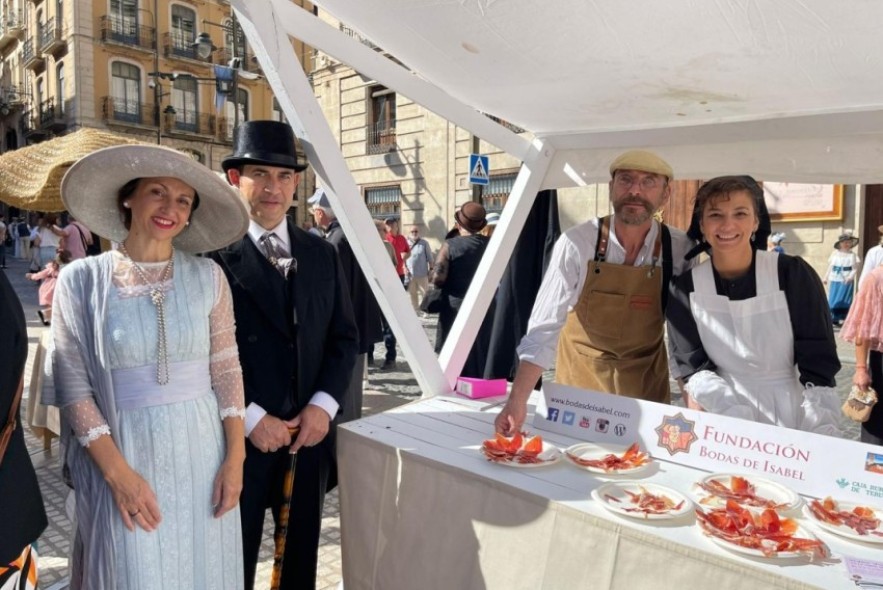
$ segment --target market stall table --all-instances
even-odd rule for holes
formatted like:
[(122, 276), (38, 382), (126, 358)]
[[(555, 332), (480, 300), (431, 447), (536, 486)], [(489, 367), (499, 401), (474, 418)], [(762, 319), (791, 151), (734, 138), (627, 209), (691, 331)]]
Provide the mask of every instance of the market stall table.
[[(495, 411), (481, 411), (490, 404), (461, 398), (439, 397), (417, 402), (339, 427), (338, 446), (344, 583), (348, 590), (371, 588), (396, 589), (566, 588), (655, 589), (714, 588), (718, 589), (853, 588), (841, 557), (881, 560), (881, 545), (850, 542), (806, 525), (832, 550), (833, 558), (820, 563), (802, 557), (771, 559), (742, 556), (713, 544), (696, 526), (693, 512), (671, 521), (647, 521), (614, 515), (590, 497), (591, 491), (606, 482), (632, 479), (664, 485), (691, 497), (692, 484), (708, 473), (654, 457), (654, 467), (632, 478), (592, 474), (565, 461), (534, 469), (517, 469), (488, 462), (478, 450), (483, 440), (492, 435)], [(542, 431), (543, 438), (563, 449), (580, 441), (558, 434)]]

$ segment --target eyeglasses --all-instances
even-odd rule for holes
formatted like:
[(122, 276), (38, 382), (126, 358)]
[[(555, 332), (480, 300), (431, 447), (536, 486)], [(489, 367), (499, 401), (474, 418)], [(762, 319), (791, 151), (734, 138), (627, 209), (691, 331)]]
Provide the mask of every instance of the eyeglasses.
[(410, 233), (413, 235), (419, 234), (420, 233), (416, 230), (412, 230)]
[(647, 191), (653, 190), (661, 186), (664, 181), (658, 176), (648, 175), (641, 177), (636, 177), (627, 173), (620, 173), (615, 176), (614, 184), (623, 189), (630, 189), (636, 182), (642, 190)]

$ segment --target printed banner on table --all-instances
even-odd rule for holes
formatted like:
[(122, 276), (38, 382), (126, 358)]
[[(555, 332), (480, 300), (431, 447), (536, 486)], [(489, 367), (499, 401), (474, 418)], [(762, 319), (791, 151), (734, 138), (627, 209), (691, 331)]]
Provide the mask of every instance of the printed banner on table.
[(590, 391), (553, 383), (544, 385), (542, 398), (537, 408), (533, 424), (535, 428), (559, 433), (585, 441), (630, 444), (637, 441), (655, 458), (713, 472), (757, 474), (786, 485), (801, 494), (818, 497), (832, 496), (846, 500), (861, 501), (883, 505), (883, 447), (753, 422), (684, 408)]

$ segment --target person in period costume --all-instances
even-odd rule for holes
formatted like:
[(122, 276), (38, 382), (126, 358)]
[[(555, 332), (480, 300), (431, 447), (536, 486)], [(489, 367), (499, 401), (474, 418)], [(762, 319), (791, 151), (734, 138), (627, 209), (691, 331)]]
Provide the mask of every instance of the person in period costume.
[(870, 418), (862, 424), (860, 437), (863, 442), (879, 445), (883, 445), (883, 404), (880, 400), (883, 396), (883, 266), (879, 265), (864, 277), (864, 281), (852, 306), (840, 333), (840, 338), (855, 345), (856, 366), (852, 383), (864, 392), (870, 387), (877, 393), (878, 401), (872, 409)]
[[(232, 289), (247, 408), (245, 477), (241, 503), (246, 588), (253, 586), (267, 507), (277, 519), (282, 505), (283, 480), (288, 469), (290, 451), (298, 454), (282, 577), (282, 588), (314, 588), (323, 503), (326, 491), (336, 483), (335, 432), (333, 422), (347, 402), (346, 395), (360, 345), (342, 264), (332, 244), (297, 227), (285, 214), (292, 205), (300, 174), (306, 167), (296, 154), (295, 137), (289, 125), (273, 121), (250, 121), (240, 125), (234, 144), (234, 153), (221, 162), (230, 183), (238, 188), (251, 219), (246, 237), (211, 255), (225, 271)], [(296, 439), (288, 432), (298, 427)]]
[(829, 258), (828, 265), (825, 274), (824, 282), (828, 287), (828, 302), (833, 322), (836, 326), (841, 326), (847, 315), (853, 299), (855, 288), (855, 279), (858, 274), (861, 261), (859, 255), (853, 250), (860, 241), (850, 233), (846, 232), (839, 236), (834, 245), (834, 251)]
[(867, 276), (879, 266), (883, 265), (883, 225), (877, 227), (879, 233), (881, 234), (880, 243), (867, 251), (861, 273), (858, 285), (859, 289), (861, 288)]
[(340, 258), (350, 297), (359, 334), (358, 356), (345, 399), (346, 403), (341, 412), (340, 423), (360, 418), (362, 414), (363, 386), (363, 378), (366, 367), (366, 358), (376, 342), (382, 340), (382, 328), (380, 308), (367, 280), (356, 259), (351, 246), (323, 189), (319, 188), (308, 201), (317, 226), (322, 229), (328, 242), (334, 245)]
[(778, 232), (770, 235), (767, 242), (767, 250), (782, 254), (786, 253), (782, 245), (781, 245), (785, 238), (785, 233)]
[[(0, 588), (36, 588), (37, 556), (33, 546), (47, 525), (47, 519), (37, 478), (26, 446), (19, 412), (25, 365), (28, 353), (28, 335), (22, 306), (5, 273), (0, 273), (0, 367), (0, 531)], [(7, 423), (10, 415), (14, 416), (13, 423)]]
[(749, 176), (723, 176), (707, 181), (697, 193), (689, 235), (702, 241), (688, 256), (708, 250), (710, 258), (673, 281), (668, 309), (670, 350), (687, 382), (685, 396), (689, 407), (765, 423), (833, 435), (839, 435), (840, 402), (833, 386), (840, 366), (823, 288), (814, 270), (803, 259), (765, 250), (771, 224), (760, 186)]
[(236, 194), (222, 179), (184, 153), (160, 146), (130, 145), (101, 149), (79, 160), (66, 173), (60, 190), (67, 209), (103, 237), (119, 243), (119, 249), (72, 262), (61, 271), (55, 291), (52, 327), (54, 392), (43, 401), (61, 408), (63, 438), (76, 501), (76, 528), (71, 559), (71, 589), (117, 590), (241, 588), (243, 583), (238, 505), (245, 454), (243, 385), (236, 344), (232, 303), (228, 283), (216, 263), (192, 254), (221, 247), (240, 237), (247, 228), (247, 214)]
[[(435, 348), (435, 353), (440, 353), (448, 336), (483, 255), (489, 242), (489, 238), (480, 232), (486, 227), (486, 213), (483, 206), (474, 202), (467, 202), (461, 206), (455, 214), (455, 221), (460, 235), (445, 241), (438, 252), (430, 279), (431, 283), (442, 292), (442, 305), (439, 314)], [(461, 372), (461, 376), (483, 378), (489, 347), (495, 307), (492, 301)]]
[(670, 400), (668, 363), (664, 340), (664, 317), (669, 281), (692, 265), (683, 258), (692, 245), (686, 235), (655, 220), (652, 216), (669, 200), (673, 175), (671, 166), (654, 153), (633, 149), (622, 154), (610, 165), (611, 180), (609, 186), (614, 215), (582, 223), (565, 232), (557, 242), (534, 305), (527, 333), (518, 348), (520, 362), (507, 403), (496, 420), (496, 430), (506, 433), (518, 431), (525, 420), (527, 399), (544, 371), (555, 363), (557, 382), (578, 387), (666, 403)]

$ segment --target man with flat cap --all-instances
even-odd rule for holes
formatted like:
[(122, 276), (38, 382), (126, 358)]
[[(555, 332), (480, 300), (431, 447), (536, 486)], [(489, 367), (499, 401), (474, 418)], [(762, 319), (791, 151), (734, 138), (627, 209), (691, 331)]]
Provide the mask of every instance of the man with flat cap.
[(558, 240), (533, 308), (527, 331), (518, 348), (520, 362), (507, 403), (495, 421), (496, 430), (506, 434), (520, 431), (526, 416), (527, 399), (544, 371), (555, 363), (557, 383), (665, 403), (670, 401), (668, 361), (664, 341), (664, 312), (670, 279), (693, 265), (684, 259), (693, 242), (681, 231), (665, 226), (652, 217), (670, 198), (673, 173), (669, 164), (652, 152), (633, 150), (621, 154), (610, 166), (609, 192), (614, 215), (590, 220), (567, 231)]
[[(342, 267), (333, 245), (299, 228), (286, 215), (305, 164), (298, 160), (293, 132), (288, 124), (272, 121), (248, 121), (239, 126), (232, 154), (221, 162), (230, 183), (237, 187), (251, 217), (248, 232), (241, 240), (211, 255), (227, 275), (233, 296), (237, 341), (245, 385), (247, 449), (240, 507), (242, 521), (246, 589), (253, 587), (266, 509), (270, 507), (276, 520), (282, 507), (283, 480), (289, 464), (289, 450), (298, 454), (282, 579), (282, 588), (314, 588), (323, 503), (326, 490), (336, 482), (335, 431), (332, 424), (344, 403), (358, 348), (358, 336)], [(290, 428), (300, 428), (295, 438), (289, 435)]]

